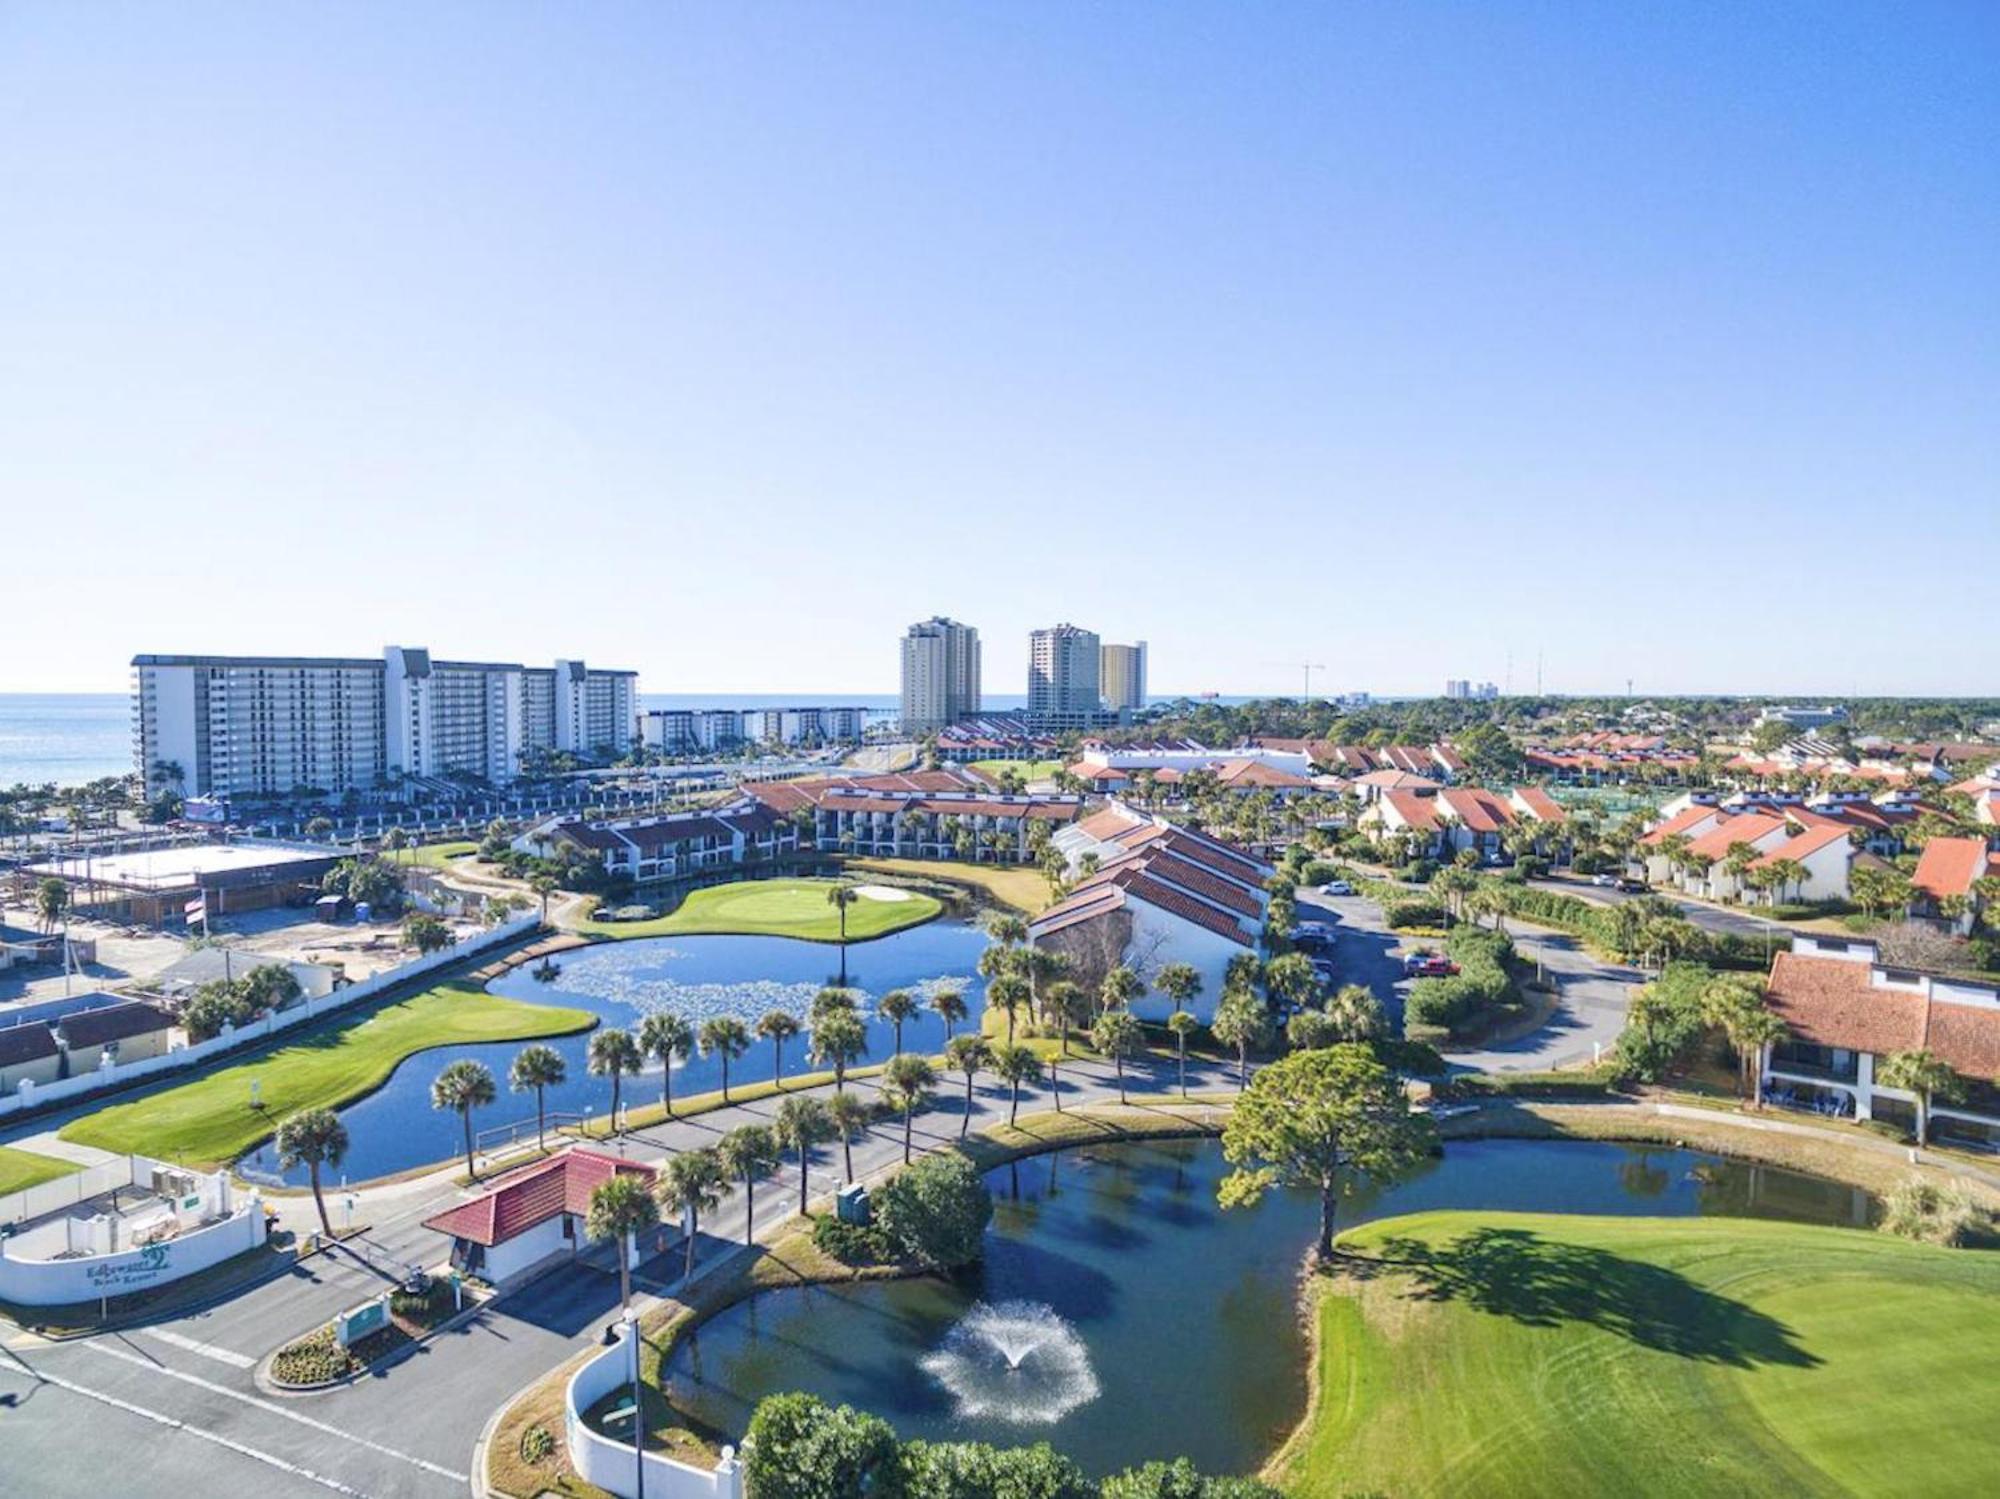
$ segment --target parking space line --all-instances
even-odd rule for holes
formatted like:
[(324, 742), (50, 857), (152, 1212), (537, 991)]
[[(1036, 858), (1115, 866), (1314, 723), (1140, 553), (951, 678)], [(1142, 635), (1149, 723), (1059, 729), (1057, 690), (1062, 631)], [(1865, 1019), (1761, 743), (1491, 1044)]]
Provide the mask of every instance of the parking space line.
[(148, 1372), (180, 1381), (405, 1463), (462, 1485), (470, 1484), (469, 1475), (356, 1435), (286, 1407), (283, 1403), (244, 1393), (188, 1373), (170, 1368), (124, 1350), (93, 1340), (77, 1345), (87, 1351), (134, 1365)]
[(177, 1430), (353, 1499), (371, 1499), (366, 1493), (329, 1476), (318, 1473), (236, 1439), (189, 1423), (181, 1419), (89, 1388), (58, 1376), (33, 1370), (9, 1351), (6, 1356), (27, 1378), (77, 1395), (168, 1429)]
[(241, 1370), (251, 1370), (257, 1361), (250, 1356), (165, 1329), (155, 1328), (138, 1329), (143, 1335)]

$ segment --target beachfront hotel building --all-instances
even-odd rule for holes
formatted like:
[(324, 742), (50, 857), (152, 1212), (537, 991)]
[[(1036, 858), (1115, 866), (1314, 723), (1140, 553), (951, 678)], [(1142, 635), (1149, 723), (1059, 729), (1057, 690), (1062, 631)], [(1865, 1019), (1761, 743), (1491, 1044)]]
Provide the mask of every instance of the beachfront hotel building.
[(541, 753), (564, 751), (588, 758), (613, 758), (630, 750), (635, 738), (636, 672), (588, 668), (580, 661), (559, 661), (551, 668), (508, 663), (443, 661), (421, 648), (389, 647), (380, 658), (260, 657), (141, 655), (133, 659), (133, 738), (135, 769), (149, 784), (172, 786), (190, 796), (282, 795), (303, 788), (332, 792), (376, 787), (391, 778), (471, 775), (496, 783), (512, 780)]
[(981, 712), (981, 656), (978, 629), (941, 616), (910, 625), (901, 642), (901, 724), (905, 733), (926, 734)]

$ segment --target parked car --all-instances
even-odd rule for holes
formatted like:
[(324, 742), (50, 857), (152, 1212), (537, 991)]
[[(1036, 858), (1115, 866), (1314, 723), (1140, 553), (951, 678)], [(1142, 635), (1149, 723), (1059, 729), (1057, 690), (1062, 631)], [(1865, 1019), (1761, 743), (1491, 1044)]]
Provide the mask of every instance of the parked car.
[(1334, 880), (1326, 883), (1320, 887), (1319, 893), (1326, 896), (1351, 896), (1353, 892), (1352, 886), (1346, 880)]
[(1405, 955), (1403, 963), (1406, 974), (1414, 974), (1427, 963), (1433, 961), (1437, 956), (1428, 950), (1417, 950)]
[(1592, 886), (1607, 888), (1615, 888), (1619, 883), (1618, 877), (1610, 873), (1598, 873), (1592, 877)]
[(1642, 880), (1628, 876), (1619, 878), (1615, 886), (1620, 892), (1637, 894), (1646, 892), (1648, 888), (1647, 884)]
[(1312, 968), (1316, 976), (1323, 982), (1331, 985), (1335, 982), (1337, 973), (1336, 965), (1331, 960), (1323, 958), (1314, 958), (1311, 963)]
[(1429, 958), (1414, 970), (1415, 976), (1425, 978), (1443, 978), (1459, 975), (1460, 967), (1442, 956), (1434, 956)]

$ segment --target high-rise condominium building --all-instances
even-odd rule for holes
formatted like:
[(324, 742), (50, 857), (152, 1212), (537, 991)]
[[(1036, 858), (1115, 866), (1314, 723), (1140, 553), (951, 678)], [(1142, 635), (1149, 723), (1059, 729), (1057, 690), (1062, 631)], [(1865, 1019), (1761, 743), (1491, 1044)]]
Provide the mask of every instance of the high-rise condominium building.
[(1104, 707), (1112, 711), (1144, 708), (1148, 687), (1147, 681), (1148, 647), (1144, 639), (1130, 645), (1107, 643), (1100, 647), (1100, 689)]
[(373, 788), (392, 775), (433, 776), (467, 773), (498, 783), (513, 779), (537, 753), (563, 749), (584, 756), (623, 754), (633, 745), (637, 674), (559, 662), (554, 670), (503, 663), (441, 662), (423, 648), (389, 647), (381, 659), (143, 655), (133, 658), (133, 724), (135, 767), (150, 783), (172, 785), (191, 795), (286, 794), (304, 788), (323, 791)]
[(1096, 633), (1065, 623), (1031, 632), (1027, 711), (1031, 716), (1058, 717), (1073, 715), (1094, 715), (1100, 712), (1100, 640)]
[(941, 616), (909, 626), (901, 643), (901, 716), (904, 732), (921, 734), (930, 732), (981, 712), (981, 670), (980, 643), (977, 629)]

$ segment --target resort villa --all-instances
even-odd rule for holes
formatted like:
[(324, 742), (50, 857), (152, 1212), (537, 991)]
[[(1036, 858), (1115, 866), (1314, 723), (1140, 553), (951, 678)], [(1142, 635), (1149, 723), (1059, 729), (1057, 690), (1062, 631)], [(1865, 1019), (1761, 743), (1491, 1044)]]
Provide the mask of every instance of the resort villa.
[[(1120, 962), (1131, 965), (1148, 981), (1166, 964), (1187, 962), (1201, 976), (1201, 990), (1188, 1007), (1204, 1021), (1213, 1016), (1229, 961), (1240, 953), (1255, 953), (1270, 900), (1264, 886), (1274, 869), (1231, 845), (1116, 801), (1054, 836), (1076, 883), (1064, 899), (1035, 919), (1030, 928), (1032, 943), (1069, 954), (1086, 985)], [(1174, 1009), (1173, 1001), (1151, 990), (1131, 1006), (1141, 1019), (1162, 1020)]]
[(1955, 1071), (1965, 1083), (1963, 1100), (1933, 1099), (1929, 1129), (1933, 1140), (2000, 1149), (2000, 989), (1882, 965), (1873, 943), (1800, 935), (1774, 959), (1767, 992), (1768, 1006), (1788, 1025), (1789, 1037), (1765, 1050), (1765, 1091), (1773, 1101), (1796, 1106), (1822, 1108), (1862, 1119), (1888, 1120), (1914, 1129), (1917, 1101), (1913, 1094), (1880, 1083), (1881, 1064), (1898, 1053), (1926, 1051)]

